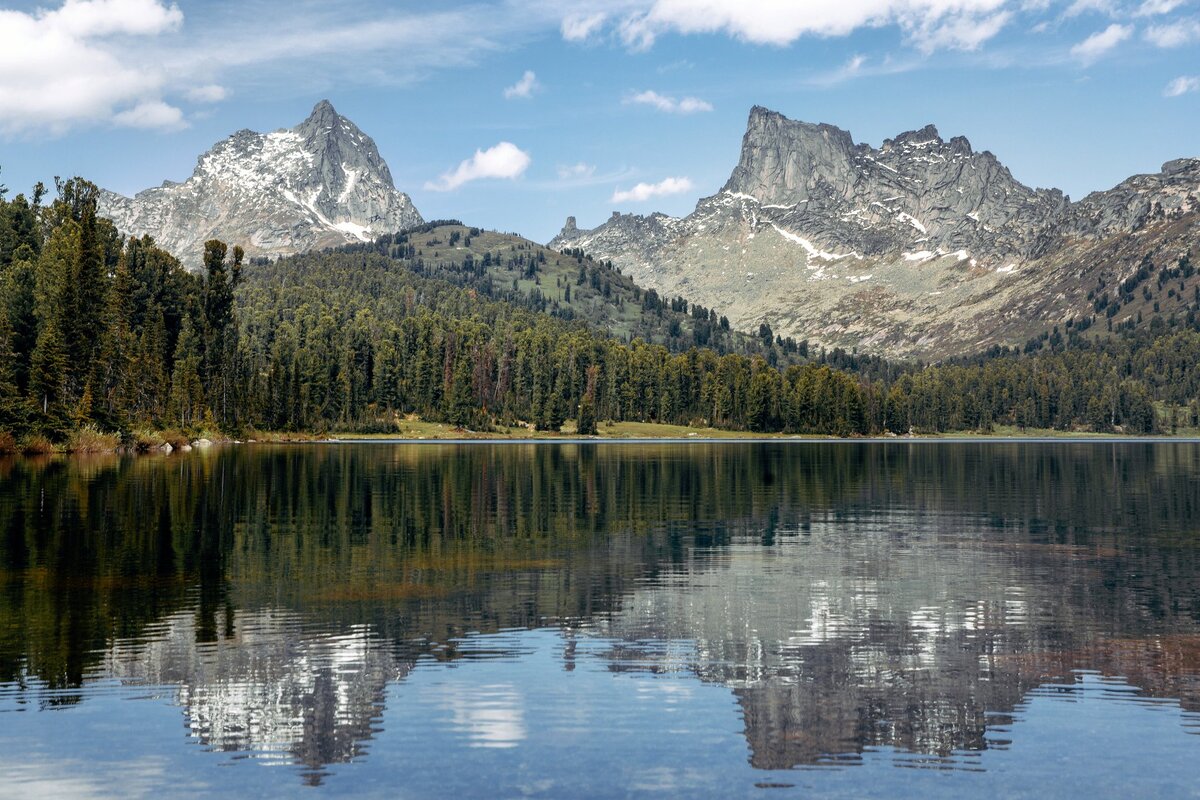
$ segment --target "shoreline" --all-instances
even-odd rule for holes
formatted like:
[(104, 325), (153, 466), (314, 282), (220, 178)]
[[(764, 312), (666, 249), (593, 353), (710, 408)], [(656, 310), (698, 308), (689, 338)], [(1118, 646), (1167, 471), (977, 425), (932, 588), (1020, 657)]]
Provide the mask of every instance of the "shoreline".
[(744, 432), (708, 428), (698, 429), (654, 423), (623, 422), (603, 428), (598, 436), (579, 436), (569, 429), (560, 433), (536, 432), (526, 428), (478, 432), (438, 423), (408, 422), (398, 432), (357, 434), (246, 431), (244, 440), (204, 431), (204, 435), (190, 441), (176, 431), (170, 438), (177, 444), (163, 443), (161, 434), (148, 435), (145, 447), (116, 446), (116, 436), (94, 437), (86, 448), (72, 448), (69, 443), (42, 449), (0, 451), (0, 456), (113, 455), (167, 455), (229, 446), (258, 445), (438, 444), (449, 445), (540, 445), (544, 444), (589, 445), (786, 444), (983, 444), (1124, 444), (1155, 443), (1200, 444), (1200, 431), (1189, 429), (1173, 434), (1144, 435), (1034, 429), (1022, 432), (1006, 426), (990, 433), (962, 432), (939, 434), (885, 435), (843, 437), (823, 435)]
[(1024, 443), (1057, 444), (1170, 443), (1200, 444), (1200, 436), (1175, 436), (1151, 435), (1145, 436), (1094, 434), (1085, 436), (944, 435), (929, 435), (886, 437), (835, 437), (801, 436), (747, 437), (597, 437), (527, 438), (493, 437), (455, 438), (370, 437), (366, 438), (343, 437), (275, 442), (266, 441), (246, 442), (250, 444), (321, 444), (326, 445), (349, 444), (452, 444), (456, 445), (535, 444), (581, 444), (585, 445), (628, 444), (853, 444)]

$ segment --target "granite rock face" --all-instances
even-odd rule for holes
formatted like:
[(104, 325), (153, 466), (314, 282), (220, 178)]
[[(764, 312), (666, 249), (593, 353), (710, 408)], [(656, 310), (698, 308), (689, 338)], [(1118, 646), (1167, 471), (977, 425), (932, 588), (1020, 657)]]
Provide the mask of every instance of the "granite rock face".
[(418, 225), (423, 221), (407, 194), (396, 189), (390, 172), (372, 140), (349, 120), (339, 115), (328, 101), (320, 101), (306, 120), (293, 128), (262, 134), (247, 130), (236, 132), (201, 156), (191, 177), (182, 183), (167, 182), (130, 198), (103, 191), (100, 210), (126, 235), (149, 235), (191, 269), (199, 267), (204, 241), (215, 237), (243, 247), (250, 256), (281, 256), (358, 241)]
[[(616, 214), (597, 229), (582, 230), (572, 221), (549, 246), (582, 248), (594, 257), (612, 261), (642, 284), (667, 295), (679, 294), (727, 313), (736, 326), (749, 329), (768, 321), (776, 331), (830, 346), (857, 347), (894, 356), (938, 357), (1020, 340), (1083, 313), (1085, 295), (1101, 273), (1119, 279), (1132, 260), (1134, 272), (1146, 247), (1130, 247), (1129, 236), (1154, 229), (1140, 244), (1185, 253), (1195, 240), (1200, 198), (1200, 159), (1169, 161), (1157, 175), (1140, 175), (1073, 204), (1059, 189), (1033, 189), (1017, 181), (990, 151), (976, 152), (963, 136), (944, 140), (932, 125), (885, 140), (879, 148), (855, 143), (850, 133), (834, 126), (794, 121), (761, 107), (751, 110), (738, 164), (720, 193), (700, 200), (694, 212), (683, 218)], [(1097, 248), (1111, 254), (1098, 263)]]

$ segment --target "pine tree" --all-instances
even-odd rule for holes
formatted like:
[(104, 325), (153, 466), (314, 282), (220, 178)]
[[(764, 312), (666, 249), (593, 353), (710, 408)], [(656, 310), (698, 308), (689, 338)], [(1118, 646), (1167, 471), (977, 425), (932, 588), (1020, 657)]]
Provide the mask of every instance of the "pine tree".
[(51, 314), (42, 326), (31, 360), (30, 373), (30, 393), (48, 429), (59, 434), (65, 433), (68, 427), (66, 420), (67, 385), (69, 361), (69, 353), (55, 314)]
[(16, 357), (11, 344), (12, 340), (11, 329), (6, 315), (0, 312), (0, 432), (23, 433), (28, 421), (28, 406), (21, 397), (15, 374)]
[(168, 398), (168, 363), (165, 355), (168, 346), (165, 319), (161, 306), (154, 302), (146, 315), (146, 321), (137, 345), (134, 367), (131, 371), (133, 382), (131, 393), (133, 398), (131, 411), (142, 423), (149, 423), (165, 417)]
[(134, 402), (133, 372), (136, 356), (137, 341), (131, 329), (131, 320), (133, 308), (133, 283), (125, 254), (122, 254), (109, 287), (105, 313), (105, 324), (100, 340), (90, 383), (99, 394), (95, 415), (102, 424), (114, 428), (124, 425)]
[(29, 358), (36, 344), (38, 330), (34, 290), (35, 285), (34, 254), (32, 248), (24, 244), (14, 251), (14, 259), (0, 275), (0, 316), (5, 316), (10, 332), (10, 339), (12, 378), (20, 390), (27, 391), (29, 384)]
[(203, 386), (200, 374), (201, 368), (201, 357), (199, 341), (190, 318), (185, 319), (176, 347), (171, 385), (171, 415), (181, 425), (187, 427), (193, 426), (201, 422), (206, 414)]
[(600, 370), (598, 365), (593, 364), (586, 369), (586, 387), (578, 407), (577, 430), (578, 435), (597, 435), (596, 402), (596, 396)]

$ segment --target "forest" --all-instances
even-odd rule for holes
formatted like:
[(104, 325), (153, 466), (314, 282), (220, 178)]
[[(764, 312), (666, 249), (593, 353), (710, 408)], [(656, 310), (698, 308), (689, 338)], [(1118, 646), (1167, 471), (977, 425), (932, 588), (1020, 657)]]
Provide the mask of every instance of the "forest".
[[(993, 430), (997, 427), (1154, 433), (1196, 427), (1200, 392), (1200, 335), (1194, 314), (1112, 332), (1081, 323), (1054, 330), (1028, 345), (934, 365), (903, 364), (816, 348), (774, 335), (765, 324), (755, 333), (739, 333), (716, 311), (641, 290), (619, 272), (578, 252), (559, 253), (452, 223), (435, 224), (363, 245), (269, 261), (247, 262), (241, 249), (215, 240), (205, 244), (203, 272), (191, 275), (149, 238), (125, 238), (97, 212), (97, 187), (78, 178), (9, 198), (0, 193), (0, 449), (84, 448), (90, 438), (137, 448), (164, 432), (242, 436), (254, 431), (395, 432), (397, 420), (414, 416), (477, 431), (523, 426), (595, 434), (607, 419), (754, 431), (844, 436)], [(456, 235), (484, 246), (452, 260), (440, 245)]]

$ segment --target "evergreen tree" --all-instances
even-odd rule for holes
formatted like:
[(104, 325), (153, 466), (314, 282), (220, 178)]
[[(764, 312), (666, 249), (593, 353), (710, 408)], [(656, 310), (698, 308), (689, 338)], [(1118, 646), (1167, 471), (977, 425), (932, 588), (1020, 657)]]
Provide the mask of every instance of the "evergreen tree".
[(174, 357), (174, 368), (171, 381), (171, 415), (181, 426), (188, 427), (198, 425), (206, 418), (208, 410), (205, 404), (203, 384), (201, 378), (202, 359), (199, 338), (196, 334), (190, 318), (186, 318), (178, 340)]
[(30, 376), (30, 392), (42, 417), (42, 421), (48, 431), (60, 435), (68, 431), (67, 416), (67, 386), (69, 362), (69, 352), (58, 323), (58, 315), (50, 314), (42, 327), (36, 345), (31, 357)]

